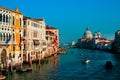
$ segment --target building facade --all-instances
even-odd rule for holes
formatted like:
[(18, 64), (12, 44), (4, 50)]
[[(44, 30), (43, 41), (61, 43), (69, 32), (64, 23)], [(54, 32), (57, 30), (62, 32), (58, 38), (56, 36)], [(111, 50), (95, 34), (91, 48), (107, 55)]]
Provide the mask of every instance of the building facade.
[(22, 52), (23, 54), (22, 45), (20, 44), (23, 44), (19, 41), (21, 41), (22, 34), (23, 22), (23, 14), (19, 12), (19, 10), (17, 7), (15, 11), (13, 10), (8, 9), (1, 7), (0, 8), (0, 64), (4, 66), (5, 67), (6, 67), (8, 63), (7, 64), (8, 59), (10, 63), (11, 62), (14, 64), (19, 63), (19, 58), (22, 63)]
[(47, 51), (46, 56), (50, 56), (52, 54), (56, 53), (58, 51), (59, 43), (59, 33), (58, 29), (51, 26), (46, 26), (46, 33), (47, 47)]
[(120, 30), (119, 30), (115, 32), (115, 39), (113, 44), (112, 47), (113, 52), (118, 53), (120, 53)]
[(105, 38), (101, 38), (101, 33), (99, 32), (95, 32), (93, 36), (92, 37), (92, 32), (87, 28), (85, 32), (84, 33), (82, 38), (78, 39), (77, 46), (77, 47), (82, 48), (93, 49), (102, 50), (106, 50), (107, 51), (112, 49), (112, 45), (113, 41), (111, 40), (109, 40)]
[(45, 50), (46, 52), (46, 46), (47, 48), (46, 44), (46, 40), (45, 38), (46, 32), (46, 28), (45, 24), (46, 26), (44, 19), (32, 19), (28, 17), (24, 17), (24, 33), (23, 31), (24, 39), (24, 47), (23, 52), (24, 50), (23, 55), (24, 53), (23, 57), (24, 55), (24, 61), (30, 61), (31, 58), (33, 61), (42, 59), (44, 56)]

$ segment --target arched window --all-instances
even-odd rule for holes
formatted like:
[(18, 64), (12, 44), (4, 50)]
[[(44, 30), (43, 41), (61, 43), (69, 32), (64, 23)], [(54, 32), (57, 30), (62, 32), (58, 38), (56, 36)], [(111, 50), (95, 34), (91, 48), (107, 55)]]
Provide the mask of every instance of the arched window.
[(3, 41), (5, 41), (5, 33), (3, 33)]
[(6, 15), (6, 23), (8, 23), (8, 15)]
[(13, 41), (15, 41), (15, 36), (13, 32)]
[(3, 14), (3, 22), (5, 22), (5, 14)]
[(20, 17), (20, 26), (22, 26), (22, 19)]
[(2, 14), (0, 14), (0, 21), (2, 21)]
[(5, 41), (9, 38), (8, 34), (6, 33), (5, 37)]
[(2, 33), (0, 33), (0, 41), (2, 41)]
[(10, 19), (8, 20), (10, 25), (11, 23), (11, 16), (7, 17)]
[(15, 19), (13, 15), (13, 20), (12, 24), (15, 25)]

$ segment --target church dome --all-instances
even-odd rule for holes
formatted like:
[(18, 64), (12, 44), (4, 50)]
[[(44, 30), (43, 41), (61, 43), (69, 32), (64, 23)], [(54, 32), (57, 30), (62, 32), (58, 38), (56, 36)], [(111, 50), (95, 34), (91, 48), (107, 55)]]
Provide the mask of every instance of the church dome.
[(92, 34), (92, 32), (87, 28), (83, 36), (84, 38), (88, 38), (88, 39), (93, 37)]

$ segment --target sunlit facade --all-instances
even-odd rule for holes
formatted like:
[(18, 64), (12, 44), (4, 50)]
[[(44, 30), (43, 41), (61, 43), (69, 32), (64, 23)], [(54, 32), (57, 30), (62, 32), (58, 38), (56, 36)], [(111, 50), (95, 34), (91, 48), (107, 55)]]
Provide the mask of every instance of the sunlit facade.
[(49, 56), (57, 52), (58, 51), (59, 43), (59, 30), (58, 29), (51, 26), (46, 26), (46, 33), (47, 47), (47, 51), (46, 56)]
[(6, 67), (7, 61), (8, 60), (12, 62), (14, 64), (18, 63), (19, 58), (22, 62), (22, 52), (23, 54), (22, 48), (22, 44), (21, 39), (22, 35), (23, 21), (23, 14), (19, 12), (19, 10), (17, 7), (15, 11), (1, 7), (0, 8), (0, 63), (5, 67)]
[(39, 60), (43, 57), (44, 57), (44, 52), (46, 49), (46, 43), (45, 34), (46, 36), (45, 28), (46, 30), (45, 26), (45, 22), (44, 19), (33, 19), (28, 17), (24, 17), (24, 30), (23, 34), (24, 38), (24, 42), (23, 55), (23, 60), (25, 61), (29, 61), (30, 59), (34, 60), (32, 61)]

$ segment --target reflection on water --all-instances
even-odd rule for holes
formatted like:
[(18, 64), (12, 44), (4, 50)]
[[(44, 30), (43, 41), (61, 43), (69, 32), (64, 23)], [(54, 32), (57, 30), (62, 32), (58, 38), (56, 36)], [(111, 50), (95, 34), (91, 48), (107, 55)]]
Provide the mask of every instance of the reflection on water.
[[(72, 49), (72, 48), (67, 50), (67, 54), (61, 55), (54, 55), (54, 56), (47, 59), (46, 60), (44, 64), (34, 64), (32, 65), (33, 71), (29, 72), (20, 73), (14, 72), (13, 74), (9, 74), (7, 77), (7, 80), (119, 80), (120, 72), (120, 56), (116, 55), (114, 55), (110, 53), (99, 51), (88, 50), (82, 49)], [(105, 62), (109, 60), (113, 63), (113, 68), (110, 70), (106, 70), (104, 66)], [(82, 62), (85, 58), (90, 59), (90, 60), (89, 64), (83, 64)], [(71, 51), (73, 52), (71, 55)], [(80, 55), (82, 52), (82, 56)]]

